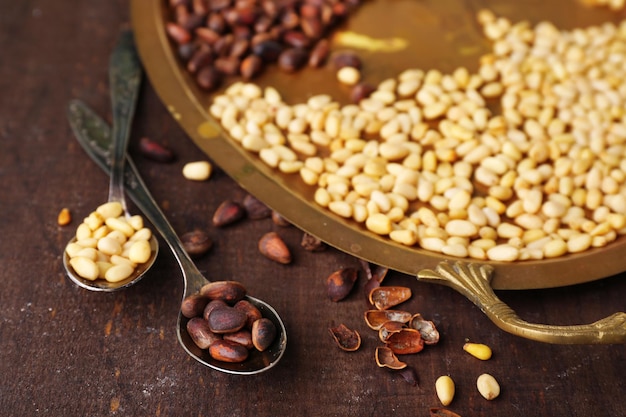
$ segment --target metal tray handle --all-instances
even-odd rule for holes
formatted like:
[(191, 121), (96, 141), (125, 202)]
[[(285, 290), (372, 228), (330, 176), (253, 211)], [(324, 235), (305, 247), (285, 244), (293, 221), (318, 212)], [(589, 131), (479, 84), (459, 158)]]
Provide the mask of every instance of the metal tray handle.
[(421, 281), (445, 285), (454, 289), (462, 294), (480, 308), (495, 325), (501, 329), (515, 335), (537, 341), (556, 344), (621, 344), (626, 343), (626, 313), (619, 312), (590, 324), (562, 326), (530, 323), (523, 320), (506, 304), (497, 297), (490, 285), (494, 270), (491, 265), (459, 262), (441, 262), (435, 270), (427, 269), (418, 272), (417, 279)]

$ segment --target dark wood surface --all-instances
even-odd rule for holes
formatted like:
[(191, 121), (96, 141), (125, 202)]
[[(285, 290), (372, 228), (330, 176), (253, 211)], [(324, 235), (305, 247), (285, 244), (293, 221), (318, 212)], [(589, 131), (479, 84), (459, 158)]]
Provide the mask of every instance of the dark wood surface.
[[(409, 286), (415, 295), (403, 308), (434, 320), (441, 333), (441, 342), (405, 359), (417, 371), (419, 386), (410, 386), (397, 375), (375, 366), (376, 336), (361, 319), (366, 307), (362, 275), (348, 300), (331, 303), (325, 295), (325, 278), (340, 267), (359, 266), (358, 260), (332, 249), (313, 254), (299, 247), (302, 233), (294, 227), (280, 228), (268, 220), (246, 220), (224, 229), (212, 228), (210, 220), (215, 208), (225, 199), (242, 200), (246, 193), (217, 168), (209, 182), (187, 182), (180, 173), (185, 162), (206, 159), (165, 110), (148, 81), (143, 84), (130, 149), (149, 188), (179, 234), (197, 227), (207, 229), (215, 242), (213, 250), (196, 263), (212, 279), (237, 279), (246, 285), (251, 293), (271, 303), (284, 318), (288, 332), (288, 351), (274, 369), (256, 376), (234, 376), (215, 372), (190, 359), (176, 341), (175, 324), (182, 292), (182, 277), (170, 252), (164, 248), (149, 276), (132, 288), (113, 294), (92, 293), (74, 286), (64, 274), (61, 255), (79, 220), (107, 198), (108, 179), (75, 142), (66, 119), (66, 105), (71, 98), (82, 99), (110, 121), (107, 61), (120, 29), (129, 23), (128, 1), (83, 1), (23, 0), (0, 2), (0, 376), (0, 415), (5, 416), (400, 416), (428, 416), (428, 409), (439, 405), (434, 389), (434, 379), (447, 373), (457, 382), (457, 394), (449, 409), (463, 416), (626, 416), (624, 345), (568, 346), (532, 342), (500, 331), (470, 302), (449, 288), (417, 282), (413, 277), (391, 272), (385, 283)], [(626, 276), (621, 275), (574, 287), (497, 293), (527, 321), (555, 324), (588, 323), (625, 309)], [(265, 259), (256, 249), (258, 237), (270, 230), (276, 230), (293, 250), (294, 262), (286, 267)], [(178, 156), (173, 164), (157, 164), (137, 154), (138, 139), (144, 135), (171, 146)], [(362, 347), (355, 353), (342, 353), (329, 337), (328, 326), (341, 323), (358, 330), (363, 338)], [(481, 398), (475, 387), (476, 378), (485, 371), (497, 377), (503, 394), (491, 403)], [(466, 339), (491, 345), (495, 355), (484, 363), (461, 351)], [(62, 207), (70, 207), (75, 220), (67, 227), (57, 226), (57, 215)]]

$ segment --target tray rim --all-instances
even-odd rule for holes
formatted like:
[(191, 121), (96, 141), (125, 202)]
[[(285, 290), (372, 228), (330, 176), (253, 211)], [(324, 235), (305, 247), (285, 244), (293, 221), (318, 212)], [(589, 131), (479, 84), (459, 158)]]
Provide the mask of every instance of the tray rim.
[(146, 0), (131, 0), (131, 22), (138, 51), (149, 81), (162, 103), (191, 139), (200, 149), (243, 188), (283, 215), (295, 226), (319, 238), (331, 246), (367, 261), (413, 276), (423, 269), (434, 269), (441, 261), (464, 262), (490, 265), (495, 268), (491, 284), (495, 290), (522, 290), (560, 287), (590, 282), (615, 275), (626, 270), (626, 236), (602, 248), (589, 250), (580, 254), (571, 254), (557, 258), (534, 261), (508, 262), (482, 261), (469, 258), (456, 258), (413, 247), (407, 247), (367, 231), (349, 225), (346, 221), (311, 201), (307, 201), (276, 179), (278, 173), (272, 170), (227, 138), (221, 128), (210, 116), (186, 81), (187, 76), (172, 51), (163, 23), (165, 7), (162, 1)]

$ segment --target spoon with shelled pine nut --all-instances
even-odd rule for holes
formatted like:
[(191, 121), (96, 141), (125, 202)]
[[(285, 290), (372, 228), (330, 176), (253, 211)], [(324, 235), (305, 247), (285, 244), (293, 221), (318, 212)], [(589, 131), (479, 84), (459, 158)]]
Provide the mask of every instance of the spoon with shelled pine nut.
[(158, 252), (158, 242), (150, 229), (144, 226), (143, 216), (137, 215), (131, 216), (127, 209), (124, 187), (124, 167), (133, 116), (141, 81), (141, 65), (134, 46), (132, 32), (126, 31), (121, 34), (117, 45), (110, 58), (109, 71), (113, 120), (112, 139), (110, 152), (111, 164), (111, 171), (108, 200), (89, 214), (77, 228), (75, 235), (66, 246), (63, 259), (68, 276), (77, 285), (88, 290), (110, 292), (131, 286), (142, 278), (153, 263)]

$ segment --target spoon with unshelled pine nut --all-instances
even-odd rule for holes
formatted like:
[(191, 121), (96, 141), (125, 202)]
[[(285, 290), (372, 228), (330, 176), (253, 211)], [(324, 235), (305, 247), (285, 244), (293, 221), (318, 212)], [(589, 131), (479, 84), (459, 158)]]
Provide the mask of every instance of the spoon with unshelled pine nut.
[(77, 228), (75, 235), (66, 246), (64, 256), (64, 265), (70, 279), (79, 286), (94, 291), (110, 292), (129, 287), (141, 279), (153, 263), (158, 252), (158, 243), (151, 230), (144, 226), (143, 216), (137, 215), (132, 216), (128, 213), (124, 190), (124, 168), (126, 153), (134, 111), (141, 80), (141, 65), (134, 46), (132, 32), (126, 31), (121, 34), (119, 41), (110, 58), (109, 69), (113, 122), (111, 150), (111, 171), (108, 202), (101, 205), (91, 212)]

